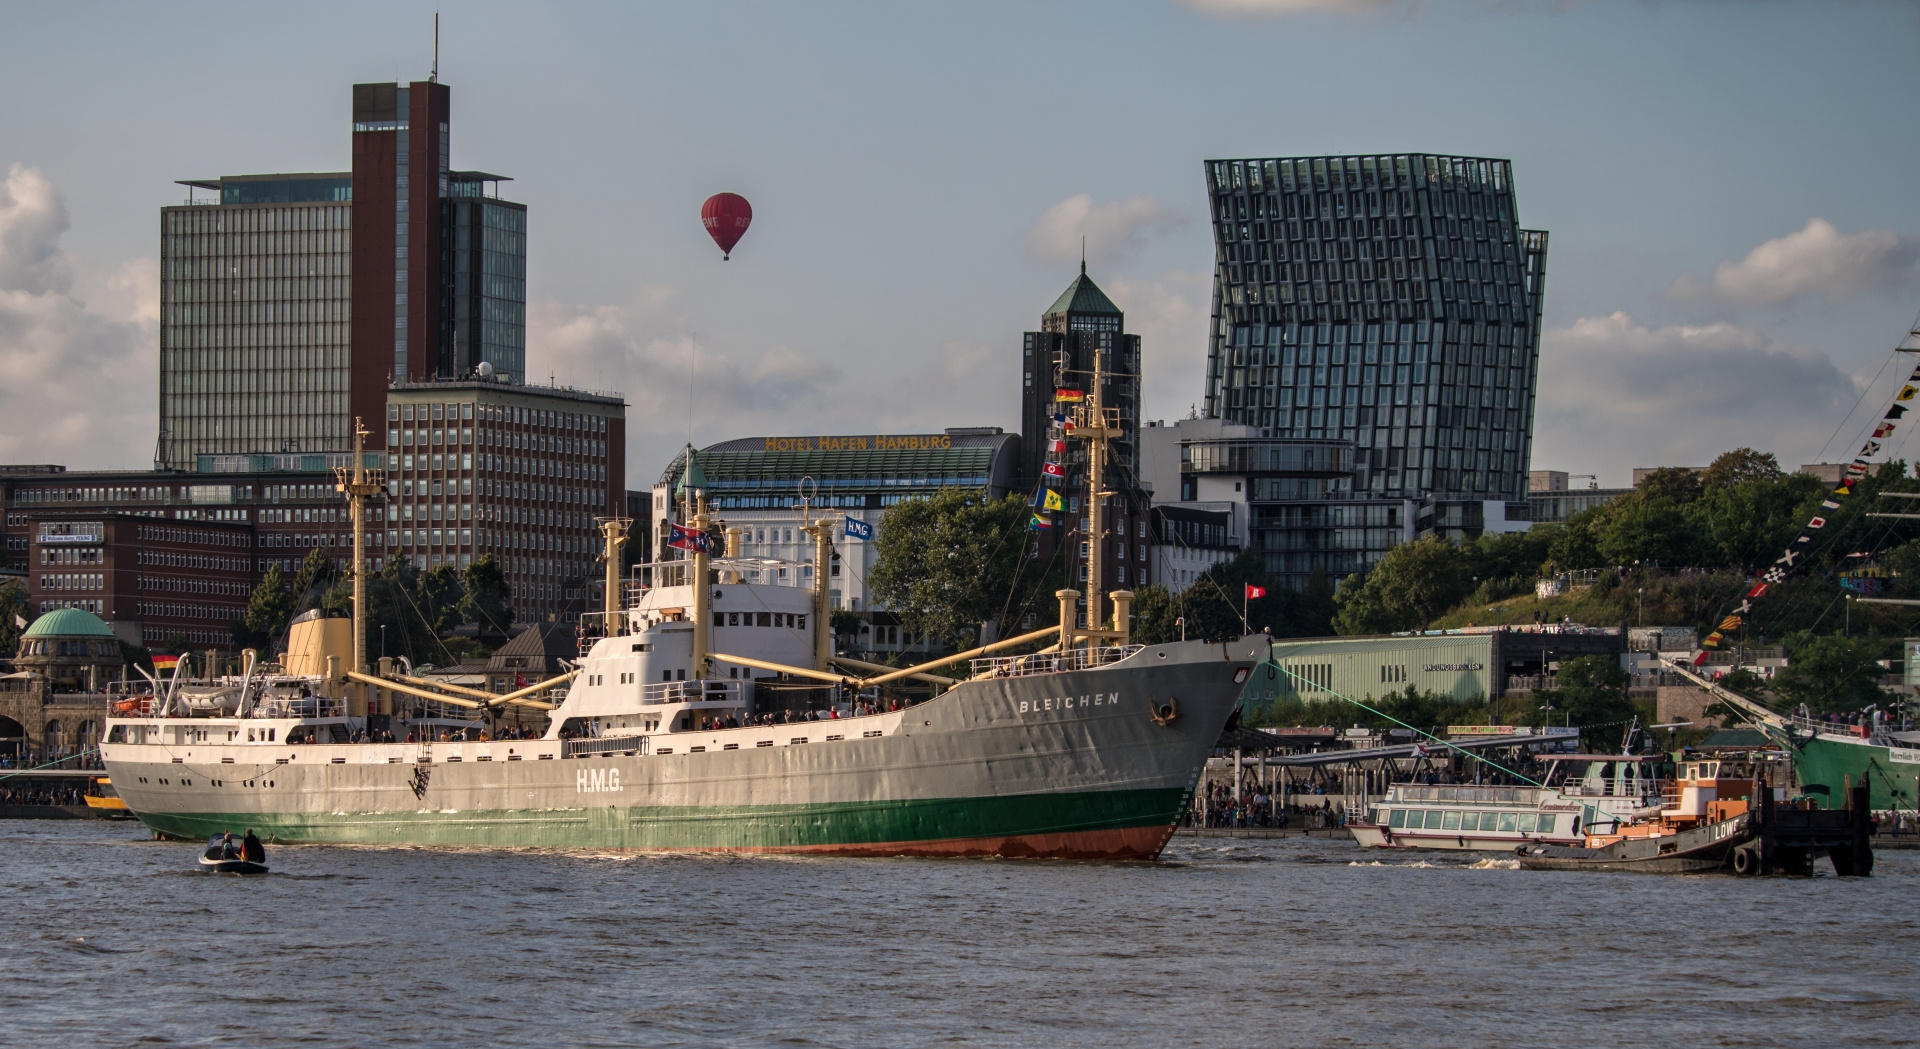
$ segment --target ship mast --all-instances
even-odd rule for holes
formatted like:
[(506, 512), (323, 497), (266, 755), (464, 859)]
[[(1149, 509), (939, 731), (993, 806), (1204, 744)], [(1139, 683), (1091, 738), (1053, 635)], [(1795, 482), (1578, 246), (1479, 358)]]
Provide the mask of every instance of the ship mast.
[[(364, 440), (369, 435), (360, 418), (356, 416), (352, 468), (336, 468), (337, 490), (347, 495), (352, 526), (353, 587), (352, 638), (352, 671), (364, 675), (369, 669), (366, 658), (366, 581), (368, 565), (365, 547), (365, 504), (367, 499), (385, 491), (385, 470), (365, 468)], [(364, 717), (367, 712), (363, 688), (355, 690), (358, 696), (352, 706), (358, 707), (358, 714)]]
[(628, 532), (632, 524), (632, 518), (614, 517), (595, 518), (603, 537), (606, 566), (603, 602), (604, 621), (602, 629), (608, 637), (624, 632), (624, 624), (621, 619), (622, 608), (621, 579), (621, 549), (628, 540)]
[[(1086, 630), (1076, 632), (1086, 638), (1089, 647), (1097, 647), (1103, 639), (1110, 639), (1124, 646), (1129, 642), (1129, 610), (1131, 592), (1122, 589), (1103, 595), (1103, 556), (1107, 534), (1106, 499), (1114, 494), (1106, 489), (1105, 462), (1108, 443), (1119, 431), (1117, 418), (1110, 419), (1102, 398), (1105, 375), (1102, 349), (1096, 347), (1093, 352), (1091, 384), (1071, 435), (1087, 440), (1088, 476)], [(1114, 599), (1115, 611), (1112, 627), (1107, 628), (1103, 604), (1106, 597)]]

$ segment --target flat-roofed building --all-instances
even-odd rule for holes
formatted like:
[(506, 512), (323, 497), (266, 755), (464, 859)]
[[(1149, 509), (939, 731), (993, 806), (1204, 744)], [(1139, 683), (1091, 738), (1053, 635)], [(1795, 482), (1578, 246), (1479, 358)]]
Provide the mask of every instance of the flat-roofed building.
[[(803, 580), (812, 585), (814, 542), (799, 530), (803, 479), (811, 478), (810, 505), (813, 516), (847, 517), (878, 528), (886, 508), (908, 499), (931, 496), (946, 488), (972, 489), (997, 499), (1016, 489), (1021, 439), (996, 427), (952, 428), (940, 434), (756, 437), (725, 441), (696, 451), (713, 511), (730, 526), (742, 528), (742, 555), (791, 562), (791, 567), (767, 567), (768, 582)], [(837, 535), (833, 562), (830, 566), (829, 598), (834, 608), (861, 611), (872, 608), (865, 582), (878, 555), (875, 544)], [(684, 469), (685, 453), (673, 459), (653, 488), (650, 526), (654, 549), (663, 552), (675, 511), (672, 493)]]
[(601, 577), (594, 566), (602, 545), (594, 518), (620, 515), (626, 509), (624, 400), (619, 396), (567, 388), (475, 380), (396, 384), (389, 392), (385, 440), (389, 490), (383, 549), (391, 555), (405, 554), (425, 569), (445, 565), (462, 569), (488, 554), (502, 565), (514, 594), (514, 608), (523, 620), (576, 615), (599, 601), (590, 591)]

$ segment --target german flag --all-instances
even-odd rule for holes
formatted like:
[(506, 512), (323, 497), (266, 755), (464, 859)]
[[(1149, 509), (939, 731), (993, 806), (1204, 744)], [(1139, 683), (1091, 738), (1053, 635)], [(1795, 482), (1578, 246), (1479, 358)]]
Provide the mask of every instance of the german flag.
[(1055, 401), (1061, 403), (1078, 403), (1084, 401), (1085, 397), (1084, 391), (1072, 388), (1056, 388)]
[(153, 655), (152, 660), (155, 671), (173, 670), (178, 664), (180, 657), (176, 655)]

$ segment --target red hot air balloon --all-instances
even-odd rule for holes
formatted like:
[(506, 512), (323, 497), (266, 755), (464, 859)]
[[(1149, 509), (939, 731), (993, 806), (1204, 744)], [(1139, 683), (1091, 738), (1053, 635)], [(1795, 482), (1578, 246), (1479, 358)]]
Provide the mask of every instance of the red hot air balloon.
[(701, 210), (703, 224), (716, 243), (723, 250), (723, 260), (730, 258), (730, 252), (747, 230), (752, 218), (752, 208), (745, 198), (733, 193), (719, 193), (707, 199)]

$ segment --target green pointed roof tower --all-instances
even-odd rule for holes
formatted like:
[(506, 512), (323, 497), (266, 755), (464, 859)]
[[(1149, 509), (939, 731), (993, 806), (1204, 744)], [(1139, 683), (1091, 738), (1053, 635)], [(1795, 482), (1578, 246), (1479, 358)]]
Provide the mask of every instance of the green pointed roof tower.
[(1044, 316), (1048, 317), (1072, 314), (1103, 314), (1118, 317), (1123, 313), (1087, 275), (1086, 264), (1083, 259), (1080, 274), (1045, 312)]
[(704, 490), (708, 487), (708, 482), (699, 464), (697, 454), (694, 448), (689, 443), (684, 450), (685, 467), (679, 483), (675, 489), (676, 496), (685, 496), (689, 489)]

